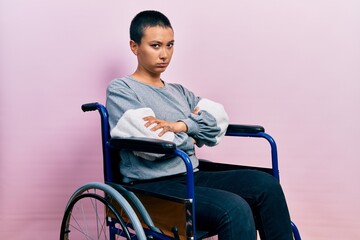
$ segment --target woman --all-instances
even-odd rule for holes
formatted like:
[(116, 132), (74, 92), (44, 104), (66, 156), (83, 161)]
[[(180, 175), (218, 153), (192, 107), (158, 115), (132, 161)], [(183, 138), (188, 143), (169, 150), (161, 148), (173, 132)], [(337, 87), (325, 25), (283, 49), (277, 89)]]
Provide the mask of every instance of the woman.
[[(200, 147), (204, 145), (213, 146), (219, 143), (224, 135), (228, 124), (228, 117), (222, 105), (207, 99), (199, 97), (179, 84), (168, 83), (161, 79), (161, 75), (166, 69), (170, 63), (174, 49), (174, 34), (173, 29), (167, 17), (158, 11), (143, 11), (136, 15), (130, 25), (130, 47), (138, 61), (138, 66), (133, 74), (112, 81), (109, 85), (107, 91), (107, 106), (112, 137), (144, 137), (157, 138), (174, 142), (177, 146), (188, 154), (192, 162), (194, 169), (197, 229), (215, 232), (220, 240), (236, 239), (247, 240), (256, 240), (256, 226), (259, 230), (261, 239), (292, 240), (291, 224), (285, 198), (280, 185), (272, 176), (262, 172), (251, 170), (238, 170), (219, 172), (205, 172), (197, 170), (198, 162), (194, 149), (195, 144)], [(135, 152), (124, 151), (120, 153), (122, 159), (120, 169), (125, 182), (130, 182), (140, 188), (149, 189), (162, 193), (181, 197), (186, 193), (185, 167), (181, 159), (177, 157)]]

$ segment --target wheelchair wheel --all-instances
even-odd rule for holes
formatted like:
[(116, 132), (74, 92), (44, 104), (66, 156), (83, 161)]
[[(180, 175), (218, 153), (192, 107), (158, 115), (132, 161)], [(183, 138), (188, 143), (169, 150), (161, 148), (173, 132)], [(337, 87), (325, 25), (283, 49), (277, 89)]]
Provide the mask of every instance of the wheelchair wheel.
[(145, 234), (141, 224), (135, 212), (127, 201), (118, 192), (108, 185), (101, 183), (89, 183), (79, 188), (71, 197), (67, 204), (62, 222), (60, 234), (60, 240), (73, 240), (88, 239), (105, 240), (109, 239), (114, 240), (131, 240), (133, 239), (146, 240)]

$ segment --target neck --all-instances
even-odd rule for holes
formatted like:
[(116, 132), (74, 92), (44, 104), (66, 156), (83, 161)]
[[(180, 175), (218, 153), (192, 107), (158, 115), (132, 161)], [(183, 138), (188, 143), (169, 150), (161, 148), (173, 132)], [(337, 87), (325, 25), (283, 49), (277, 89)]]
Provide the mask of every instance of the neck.
[(136, 71), (130, 76), (132, 77), (138, 81), (143, 83), (149, 85), (157, 87), (163, 87), (164, 85), (164, 84), (160, 77), (160, 74), (142, 74), (141, 72), (137, 71)]

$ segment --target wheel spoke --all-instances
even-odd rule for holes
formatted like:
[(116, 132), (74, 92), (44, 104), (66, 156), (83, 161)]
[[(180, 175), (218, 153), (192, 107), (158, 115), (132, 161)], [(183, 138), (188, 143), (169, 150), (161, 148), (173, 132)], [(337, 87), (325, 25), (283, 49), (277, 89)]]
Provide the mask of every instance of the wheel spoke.
[(131, 228), (132, 225), (129, 221), (130, 217), (126, 217), (126, 224), (122, 216), (126, 215), (121, 206), (111, 195), (106, 194), (102, 191), (94, 189), (87, 189), (87, 190), (75, 197), (69, 204), (65, 213), (62, 225), (61, 236), (61, 240), (76, 240), (80, 239), (89, 240), (107, 240), (111, 239), (120, 240), (133, 240), (138, 239), (135, 232)]

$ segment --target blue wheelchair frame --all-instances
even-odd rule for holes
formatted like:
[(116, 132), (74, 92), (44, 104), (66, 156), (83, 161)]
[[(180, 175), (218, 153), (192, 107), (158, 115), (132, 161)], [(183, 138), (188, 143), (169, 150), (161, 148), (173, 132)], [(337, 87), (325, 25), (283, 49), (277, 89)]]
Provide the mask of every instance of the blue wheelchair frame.
[[(171, 142), (157, 140), (151, 139), (137, 138), (119, 139), (110, 137), (110, 132), (108, 118), (108, 113), (106, 109), (102, 104), (96, 102), (81, 105), (84, 112), (97, 110), (100, 114), (101, 120), (102, 148), (103, 152), (103, 167), (105, 183), (112, 185), (116, 180), (113, 175), (112, 165), (111, 148), (124, 149), (135, 151), (141, 151), (157, 153), (169, 153), (177, 155), (183, 160), (186, 167), (187, 175), (187, 191), (186, 198), (191, 200), (192, 209), (195, 213), (194, 185), (194, 179), (192, 163), (188, 155), (180, 149), (177, 149), (175, 144)], [(269, 142), (271, 149), (271, 156), (272, 164), (271, 173), (276, 179), (280, 180), (279, 174), (278, 163), (277, 145), (274, 139), (269, 134), (265, 133), (265, 129), (261, 126), (253, 125), (235, 125), (231, 124), (227, 129), (226, 136), (245, 137), (264, 138)], [(196, 228), (195, 214), (192, 214), (190, 235), (197, 239)], [(296, 225), (292, 222), (293, 235), (296, 240), (301, 240), (300, 234)], [(164, 235), (162, 236), (155, 232), (154, 234), (160, 239), (175, 239)], [(219, 165), (231, 167), (234, 165), (221, 164)]]

